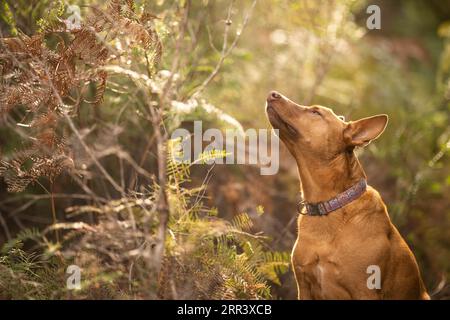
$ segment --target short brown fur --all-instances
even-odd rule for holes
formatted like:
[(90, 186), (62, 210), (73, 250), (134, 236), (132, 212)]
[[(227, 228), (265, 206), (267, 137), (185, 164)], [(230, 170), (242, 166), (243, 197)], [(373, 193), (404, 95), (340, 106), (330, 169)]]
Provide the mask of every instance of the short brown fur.
[[(324, 216), (310, 216), (300, 215), (298, 219), (298, 236), (292, 252), (292, 263), (297, 283), (299, 299), (429, 299), (415, 257), (396, 228), (391, 222), (385, 205), (378, 192), (369, 186), (362, 196), (343, 207)], [(307, 203), (315, 203), (329, 200), (350, 187), (366, 176), (354, 152), (354, 148), (364, 146), (380, 136), (386, 127), (388, 119), (387, 115), (379, 115), (347, 123), (330, 109), (322, 106), (303, 106), (295, 103), (276, 92), (271, 92), (268, 98), (266, 111), (270, 122), (274, 128), (279, 130), (279, 135), (297, 162), (303, 198)], [(380, 267), (381, 289), (369, 289), (367, 283), (369, 275), (367, 268), (372, 265)]]

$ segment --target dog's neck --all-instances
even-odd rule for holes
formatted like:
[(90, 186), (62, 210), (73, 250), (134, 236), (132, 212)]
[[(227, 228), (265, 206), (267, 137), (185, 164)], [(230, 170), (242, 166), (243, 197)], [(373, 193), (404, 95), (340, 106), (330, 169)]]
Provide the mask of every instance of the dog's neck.
[(362, 178), (366, 178), (365, 173), (360, 164), (354, 152), (342, 152), (332, 159), (328, 160), (319, 160), (315, 157), (307, 155), (298, 155), (296, 158), (300, 178), (301, 190), (303, 194), (303, 199), (309, 203), (316, 203), (329, 200), (354, 185)]

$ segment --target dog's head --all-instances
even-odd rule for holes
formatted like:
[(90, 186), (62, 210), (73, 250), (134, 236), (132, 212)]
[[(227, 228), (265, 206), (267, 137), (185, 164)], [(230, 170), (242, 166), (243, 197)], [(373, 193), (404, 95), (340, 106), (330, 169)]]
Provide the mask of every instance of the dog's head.
[(357, 146), (364, 146), (381, 135), (387, 125), (388, 119), (387, 115), (378, 115), (354, 121), (346, 122), (343, 117), (337, 116), (331, 109), (321, 106), (303, 106), (295, 103), (277, 92), (272, 91), (267, 98), (266, 113), (271, 124), (275, 129), (279, 129), (279, 135), (281, 139), (286, 145), (294, 157), (306, 154), (321, 159), (332, 159), (337, 155), (343, 152), (350, 150)]

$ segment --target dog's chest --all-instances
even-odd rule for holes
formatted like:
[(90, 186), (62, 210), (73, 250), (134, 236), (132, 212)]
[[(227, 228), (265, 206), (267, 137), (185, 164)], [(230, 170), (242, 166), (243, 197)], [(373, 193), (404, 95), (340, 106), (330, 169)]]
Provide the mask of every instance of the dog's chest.
[(334, 244), (332, 236), (331, 238), (324, 237), (320, 240), (316, 235), (309, 236), (307, 233), (300, 234), (292, 253), (292, 260), (297, 279), (303, 292), (308, 297), (312, 299), (326, 299), (334, 296), (337, 290), (341, 291), (340, 287), (342, 266), (339, 265), (339, 251)]
[(336, 291), (340, 286), (340, 271), (341, 269), (334, 259), (333, 254), (328, 252), (325, 248), (316, 248), (319, 250), (308, 250), (308, 246), (303, 246), (300, 242), (293, 252), (293, 266), (302, 290), (307, 292), (303, 292), (308, 297), (312, 299), (328, 299), (334, 296)]

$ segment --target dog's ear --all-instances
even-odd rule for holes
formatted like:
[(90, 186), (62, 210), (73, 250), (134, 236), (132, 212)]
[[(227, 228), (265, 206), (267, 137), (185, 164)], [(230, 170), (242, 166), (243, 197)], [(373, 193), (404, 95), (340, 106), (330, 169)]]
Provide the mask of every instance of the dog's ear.
[(344, 130), (344, 140), (348, 146), (364, 146), (368, 144), (373, 140), (379, 137), (383, 132), (388, 122), (388, 116), (384, 114), (365, 118), (351, 122), (349, 122)]

